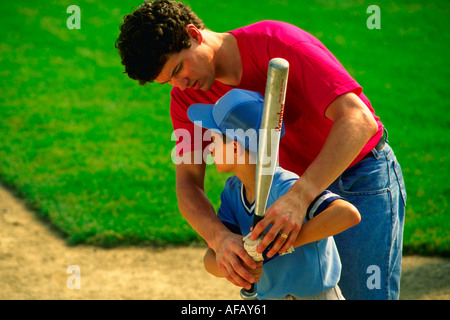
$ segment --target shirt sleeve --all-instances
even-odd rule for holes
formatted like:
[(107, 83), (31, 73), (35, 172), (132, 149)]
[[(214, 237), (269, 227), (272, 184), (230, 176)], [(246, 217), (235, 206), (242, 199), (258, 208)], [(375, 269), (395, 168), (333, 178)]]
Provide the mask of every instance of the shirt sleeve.
[(307, 210), (306, 219), (306, 220), (310, 220), (322, 212), (334, 201), (339, 199), (343, 199), (342, 197), (327, 190), (326, 190), (320, 194), (309, 206)]
[(239, 224), (236, 219), (235, 216), (232, 205), (233, 205), (233, 201), (229, 198), (228, 192), (229, 188), (225, 187), (221, 194), (221, 203), (218, 212), (218, 217), (222, 222), (231, 232), (242, 235), (241, 228), (240, 230)]
[(358, 96), (362, 92), (362, 88), (352, 77), (335, 57), (323, 46), (305, 41), (292, 45), (286, 49), (287, 58), (291, 66), (291, 70), (289, 76), (289, 81), (298, 84), (297, 89), (301, 91), (305, 101), (310, 107), (308, 110), (316, 112), (323, 117), (326, 109), (333, 100), (344, 93), (353, 92)]
[(171, 115), (174, 132), (174, 136), (176, 140), (176, 154), (177, 156), (194, 151), (200, 150), (204, 150), (210, 142), (205, 135), (206, 129), (197, 126), (188, 119), (187, 111), (192, 102), (193, 101), (186, 101), (181, 93), (177, 90), (173, 89), (171, 93), (171, 101), (170, 105)]

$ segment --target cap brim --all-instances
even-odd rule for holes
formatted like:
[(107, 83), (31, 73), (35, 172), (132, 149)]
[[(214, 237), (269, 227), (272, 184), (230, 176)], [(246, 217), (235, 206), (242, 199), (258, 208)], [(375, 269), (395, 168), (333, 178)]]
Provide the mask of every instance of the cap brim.
[(188, 118), (194, 123), (201, 122), (196, 124), (202, 127), (216, 131), (221, 132), (213, 118), (212, 111), (214, 105), (197, 103), (190, 106), (187, 112)]

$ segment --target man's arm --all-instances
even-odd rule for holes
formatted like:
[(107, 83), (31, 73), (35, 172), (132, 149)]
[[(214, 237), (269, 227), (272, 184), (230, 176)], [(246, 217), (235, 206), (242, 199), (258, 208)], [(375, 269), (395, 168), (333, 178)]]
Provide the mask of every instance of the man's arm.
[(214, 248), (218, 238), (227, 230), (216, 216), (212, 205), (204, 191), (205, 164), (193, 164), (193, 158), (190, 164), (178, 164), (176, 167), (176, 190), (179, 210), (190, 225), (208, 244), (212, 248)]
[(255, 268), (256, 265), (252, 258), (247, 254), (242, 244), (242, 236), (233, 233), (227, 229), (216, 215), (213, 207), (206, 195), (204, 189), (205, 164), (194, 164), (194, 152), (192, 152), (192, 164), (178, 164), (176, 167), (176, 188), (179, 210), (190, 225), (207, 242), (208, 246), (216, 252), (218, 266), (228, 280), (237, 286), (250, 288), (250, 283), (255, 282), (254, 278), (243, 265), (242, 261), (251, 268)]
[(258, 252), (262, 252), (275, 238), (280, 231), (288, 235), (287, 239), (279, 238), (268, 253), (269, 258), (277, 252), (284, 252), (293, 244), (298, 235), (305, 217), (307, 208), (317, 195), (328, 187), (350, 164), (356, 157), (370, 138), (377, 132), (377, 124), (367, 106), (353, 93), (348, 93), (338, 97), (326, 109), (325, 116), (334, 121), (333, 125), (321, 151), (302, 176), (291, 188), (288, 192), (277, 200), (266, 212), (265, 217), (254, 229), (252, 233), (252, 240), (256, 239), (268, 225), (272, 224), (270, 230), (266, 235), (258, 248)]
[[(225, 277), (224, 273), (219, 269), (217, 264), (216, 261), (216, 255), (214, 251), (210, 248), (208, 248), (205, 254), (204, 259), (204, 266), (207, 272), (213, 275), (214, 276), (222, 278)], [(262, 267), (263, 265), (263, 261), (254, 262), (256, 263), (256, 268), (254, 269), (248, 268), (248, 271), (254, 276), (255, 280), (254, 282), (258, 282), (260, 281), (263, 269)]]

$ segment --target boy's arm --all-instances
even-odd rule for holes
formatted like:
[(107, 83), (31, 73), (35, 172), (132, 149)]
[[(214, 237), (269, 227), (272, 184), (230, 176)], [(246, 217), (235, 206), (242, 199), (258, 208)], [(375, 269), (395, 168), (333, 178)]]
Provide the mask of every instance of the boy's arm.
[[(344, 200), (339, 196), (328, 191), (325, 191), (315, 199), (308, 208), (307, 217), (308, 221), (304, 223), (297, 237), (294, 241), (293, 247), (299, 247), (306, 244), (324, 239), (337, 234), (359, 223), (361, 219), (359, 212), (355, 206)], [(270, 254), (271, 248), (271, 244), (263, 252), (263, 257), (266, 259), (270, 259), (278, 256), (278, 253)]]
[(220, 271), (216, 262), (216, 256), (214, 251), (210, 248), (208, 248), (206, 252), (203, 260), (206, 271), (213, 275), (217, 277), (221, 277), (222, 278), (226, 276)]
[(352, 204), (342, 199), (338, 199), (329, 204), (327, 208), (310, 220), (304, 223), (294, 243), (293, 247), (298, 247), (305, 244), (324, 239), (337, 234), (359, 223), (361, 219), (359, 212)]

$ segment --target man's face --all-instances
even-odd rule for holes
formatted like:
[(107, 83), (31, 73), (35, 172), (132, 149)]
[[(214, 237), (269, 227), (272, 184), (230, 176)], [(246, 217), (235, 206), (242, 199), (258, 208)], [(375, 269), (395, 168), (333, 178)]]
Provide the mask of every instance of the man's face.
[(205, 46), (192, 39), (192, 44), (190, 48), (185, 49), (178, 53), (171, 54), (159, 75), (155, 80), (161, 84), (168, 83), (183, 90), (187, 88), (191, 88), (195, 90), (209, 90), (213, 84), (215, 79), (215, 73), (213, 59), (213, 53)]

